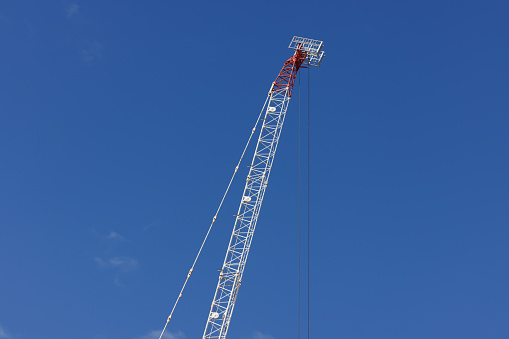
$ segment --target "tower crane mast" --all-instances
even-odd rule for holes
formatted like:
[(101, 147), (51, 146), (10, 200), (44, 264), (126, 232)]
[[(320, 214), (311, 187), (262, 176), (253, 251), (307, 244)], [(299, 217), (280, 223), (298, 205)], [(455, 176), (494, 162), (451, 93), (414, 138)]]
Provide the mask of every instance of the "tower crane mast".
[(222, 339), (226, 337), (245, 267), (255, 229), (271, 170), (296, 76), (301, 67), (312, 66), (319, 67), (324, 55), (322, 41), (298, 37), (294, 37), (291, 42), (289, 48), (294, 49), (294, 54), (285, 63), (276, 79), (272, 84), (268, 94), (269, 98), (254, 155), (251, 162), (244, 189), (234, 224), (233, 229), (222, 268), (220, 271), (217, 286), (202, 339)]

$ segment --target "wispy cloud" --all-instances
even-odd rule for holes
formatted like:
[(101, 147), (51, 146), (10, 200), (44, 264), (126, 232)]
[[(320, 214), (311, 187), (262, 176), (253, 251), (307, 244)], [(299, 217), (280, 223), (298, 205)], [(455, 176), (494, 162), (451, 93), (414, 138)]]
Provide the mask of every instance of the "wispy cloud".
[(104, 259), (96, 257), (94, 260), (100, 268), (109, 268), (118, 269), (125, 272), (133, 271), (139, 267), (138, 261), (132, 258), (126, 257), (115, 257)]
[(156, 220), (155, 222), (148, 224), (144, 226), (143, 225), (142, 231), (146, 231), (151, 228), (159, 225), (160, 224), (160, 220)]
[(121, 241), (125, 240), (125, 238), (117, 232), (112, 231), (105, 237), (108, 239), (116, 240)]
[[(159, 339), (159, 338), (161, 334), (161, 330), (153, 330), (146, 334), (141, 336), (136, 337), (135, 339)], [(163, 336), (162, 335), (162, 339), (185, 339), (186, 337), (182, 332), (174, 333), (169, 332), (165, 332)]]
[(84, 48), (81, 49), (81, 55), (82, 59), (85, 63), (89, 64), (96, 60), (102, 56), (102, 46), (99, 42), (96, 42), (92, 43), (87, 43)]
[(0, 325), (0, 338), (3, 339), (10, 339), (12, 338), (3, 327), (4, 326)]
[(70, 18), (77, 14), (79, 11), (79, 5), (78, 5), (75, 3), (71, 3), (71, 4), (67, 6), (66, 10), (67, 14), (67, 17)]
[(274, 339), (274, 337), (270, 335), (264, 334), (260, 332), (256, 331), (258, 332), (254, 332), (252, 336), (248, 338), (253, 339)]

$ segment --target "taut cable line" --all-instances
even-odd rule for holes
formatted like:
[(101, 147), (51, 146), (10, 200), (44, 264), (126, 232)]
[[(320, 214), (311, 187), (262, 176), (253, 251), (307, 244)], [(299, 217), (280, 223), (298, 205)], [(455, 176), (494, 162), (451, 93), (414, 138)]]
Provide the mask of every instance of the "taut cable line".
[(210, 225), (203, 241), (201, 245), (193, 263), (185, 280), (179, 295), (176, 300), (165, 325), (160, 335), (159, 339), (162, 339), (164, 333), (172, 317), (176, 307), (182, 296), (187, 283), (193, 272), (195, 266), (210, 233), (229, 190), (238, 170), (244, 156), (252, 138), (266, 106), (269, 98), (267, 97), (253, 128), (239, 160), (234, 170), (234, 172), (227, 187), (219, 205)]

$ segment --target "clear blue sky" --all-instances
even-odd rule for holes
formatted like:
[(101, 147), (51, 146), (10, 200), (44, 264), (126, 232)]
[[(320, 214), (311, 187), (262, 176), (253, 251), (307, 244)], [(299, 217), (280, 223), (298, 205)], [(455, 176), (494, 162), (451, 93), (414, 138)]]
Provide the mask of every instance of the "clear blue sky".
[[(386, 338), (509, 338), (509, 164), (508, 155), (509, 95), (509, 1), (418, 1), (220, 2), (19, 0), (0, 3), (0, 339), (150, 339), (162, 328), (272, 82), (291, 52), (287, 47), (293, 35), (325, 40), (326, 57), (320, 69), (311, 69), (311, 337), (351, 339)], [(297, 299), (298, 112), (298, 94), (294, 92), (229, 333), (229, 339), (296, 339)], [(242, 189), (247, 168), (243, 166), (171, 324), (167, 339), (201, 338)], [(301, 92), (307, 93), (307, 70), (303, 71)], [(307, 95), (302, 95), (302, 108), (307, 107)]]

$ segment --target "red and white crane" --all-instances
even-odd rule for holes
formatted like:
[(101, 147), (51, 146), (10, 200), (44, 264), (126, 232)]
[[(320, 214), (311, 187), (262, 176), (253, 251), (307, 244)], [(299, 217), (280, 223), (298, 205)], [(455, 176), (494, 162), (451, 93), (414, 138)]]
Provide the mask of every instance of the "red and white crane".
[(320, 66), (324, 55), (322, 41), (293, 37), (289, 47), (295, 50), (293, 56), (287, 60), (270, 88), (268, 104), (263, 119), (263, 123), (247, 177), (232, 233), (222, 268), (219, 274), (219, 279), (207, 322), (203, 335), (203, 339), (222, 339), (226, 336), (241, 283), (251, 243), (267, 186), (279, 139), (297, 73), (302, 66)]
[[(236, 300), (241, 283), (249, 251), (271, 170), (297, 73), (301, 67), (315, 66), (319, 67), (324, 56), (323, 45), (322, 41), (298, 37), (294, 37), (288, 47), (295, 50), (293, 56), (288, 59), (268, 92), (268, 97), (262, 111), (265, 109), (265, 113), (261, 119), (263, 122), (256, 147), (249, 170), (229, 243), (223, 265), (220, 271), (216, 290), (211, 307), (202, 339), (224, 339), (227, 334)], [(170, 321), (172, 314), (193, 271), (194, 263), (166, 324)], [(217, 212), (213, 219), (212, 225), (217, 218)], [(239, 169), (237, 165), (235, 172)]]
[(242, 279), (249, 251), (272, 166), (297, 73), (302, 66), (320, 66), (324, 54), (322, 50), (323, 41), (294, 37), (291, 42), (289, 47), (295, 50), (294, 55), (287, 60), (268, 93), (269, 99), (255, 152), (248, 173), (244, 190), (236, 217), (230, 241), (222, 268), (219, 275), (219, 279), (204, 333), (202, 339), (222, 339), (226, 336)]

